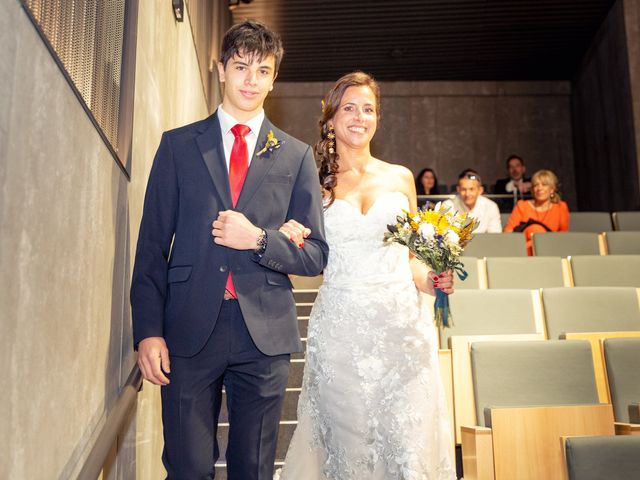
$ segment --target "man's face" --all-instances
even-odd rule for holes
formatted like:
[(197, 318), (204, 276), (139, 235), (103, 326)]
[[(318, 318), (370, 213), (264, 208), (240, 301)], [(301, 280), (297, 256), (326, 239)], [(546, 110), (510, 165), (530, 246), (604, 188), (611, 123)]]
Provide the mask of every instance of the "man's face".
[(462, 201), (467, 208), (471, 210), (475, 207), (477, 200), (478, 196), (483, 193), (483, 188), (477, 180), (467, 179), (469, 178), (463, 178), (458, 181), (457, 191)]
[(220, 82), (224, 82), (224, 95), (222, 104), (225, 111), (240, 121), (246, 121), (257, 115), (262, 108), (265, 98), (272, 89), (276, 74), (275, 69), (275, 59), (272, 54), (259, 61), (256, 56), (251, 56), (234, 55), (225, 66), (219, 62), (218, 69)]
[(516, 158), (509, 160), (508, 167), (509, 177), (513, 180), (521, 180), (525, 172), (525, 167), (521, 160)]

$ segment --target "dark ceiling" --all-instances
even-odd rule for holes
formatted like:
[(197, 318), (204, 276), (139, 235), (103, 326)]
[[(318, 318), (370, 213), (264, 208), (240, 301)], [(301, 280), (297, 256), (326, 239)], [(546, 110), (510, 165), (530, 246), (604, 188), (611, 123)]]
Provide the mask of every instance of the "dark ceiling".
[(358, 69), (371, 73), (379, 80), (571, 80), (595, 34), (615, 0), (372, 0), (254, 0), (249, 4), (240, 3), (233, 11), (234, 23), (249, 18), (264, 22), (281, 34), (285, 49), (285, 55), (279, 74), (279, 81), (332, 81), (344, 73)]

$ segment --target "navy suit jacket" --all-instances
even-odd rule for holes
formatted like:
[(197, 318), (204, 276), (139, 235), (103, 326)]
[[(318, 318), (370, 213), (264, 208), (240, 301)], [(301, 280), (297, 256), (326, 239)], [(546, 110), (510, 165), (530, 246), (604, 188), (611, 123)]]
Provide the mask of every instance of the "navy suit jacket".
[[(258, 135), (256, 153), (266, 144), (268, 134), (271, 129), (282, 147), (253, 156), (241, 194), (234, 210), (241, 212), (254, 224), (267, 232), (268, 245), (264, 254), (258, 257), (252, 250), (240, 251), (215, 244), (211, 235), (212, 223), (220, 211), (233, 209), (219, 121), (215, 113), (207, 119), (164, 133), (154, 160), (147, 187), (134, 267), (131, 292), (134, 343), (136, 347), (142, 339), (153, 336), (165, 337), (171, 355), (190, 357), (199, 352), (212, 332), (222, 303), (228, 271), (232, 272), (240, 307), (248, 329), (258, 349), (269, 356), (301, 351), (295, 306), (288, 274), (311, 276), (319, 275), (327, 263), (328, 247), (325, 241), (321, 193), (312, 148), (277, 128), (266, 117)], [(276, 229), (290, 219), (294, 219), (312, 230), (301, 249)]]

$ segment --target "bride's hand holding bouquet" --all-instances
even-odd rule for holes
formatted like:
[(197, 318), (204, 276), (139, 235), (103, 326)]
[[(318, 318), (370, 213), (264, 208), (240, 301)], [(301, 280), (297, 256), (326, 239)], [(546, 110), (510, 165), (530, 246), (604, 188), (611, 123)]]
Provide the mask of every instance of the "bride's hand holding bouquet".
[(465, 213), (453, 212), (445, 205), (439, 203), (432, 209), (422, 209), (415, 213), (404, 211), (396, 217), (397, 223), (388, 226), (388, 231), (384, 236), (385, 241), (398, 243), (407, 246), (412, 253), (432, 270), (429, 275), (435, 294), (434, 317), (437, 325), (447, 327), (452, 326), (452, 317), (449, 307), (448, 293), (452, 292), (452, 271), (456, 273), (462, 281), (468, 276), (460, 257), (464, 248), (472, 238), (472, 233), (477, 225), (477, 221)]

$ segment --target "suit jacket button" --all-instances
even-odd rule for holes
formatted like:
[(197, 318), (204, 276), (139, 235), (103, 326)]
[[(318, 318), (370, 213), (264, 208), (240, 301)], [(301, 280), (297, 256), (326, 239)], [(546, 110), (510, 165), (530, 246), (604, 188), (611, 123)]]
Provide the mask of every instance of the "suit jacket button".
[(222, 272), (227, 272), (228, 268), (226, 265), (223, 265), (219, 267), (219, 271)]

